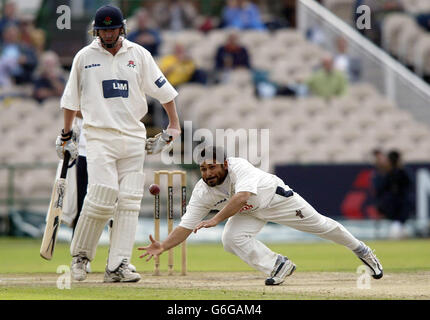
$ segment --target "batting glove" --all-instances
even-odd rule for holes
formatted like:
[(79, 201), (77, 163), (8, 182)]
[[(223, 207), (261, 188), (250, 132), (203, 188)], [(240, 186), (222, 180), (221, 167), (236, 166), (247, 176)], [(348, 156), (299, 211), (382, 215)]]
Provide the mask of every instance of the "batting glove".
[(146, 150), (148, 154), (158, 154), (168, 146), (170, 146), (172, 141), (178, 136), (180, 135), (180, 131), (175, 129), (167, 129), (156, 135), (155, 137), (147, 139), (145, 150)]
[(64, 154), (66, 150), (69, 151), (70, 155), (70, 161), (72, 161), (78, 157), (79, 156), (78, 145), (75, 140), (77, 140), (76, 135), (73, 134), (73, 130), (65, 134), (63, 129), (62, 132), (60, 136), (57, 136), (56, 143), (56, 151), (59, 158), (62, 159), (64, 158)]

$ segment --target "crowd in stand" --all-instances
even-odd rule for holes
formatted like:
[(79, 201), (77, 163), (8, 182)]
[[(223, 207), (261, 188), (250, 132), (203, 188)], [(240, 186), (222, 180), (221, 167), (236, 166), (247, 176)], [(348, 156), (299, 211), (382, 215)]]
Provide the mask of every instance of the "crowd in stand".
[[(430, 31), (430, 5), (425, 9), (420, 8), (411, 10), (413, 6), (413, 1), (409, 2), (409, 3), (404, 0), (380, 0), (376, 1), (372, 0), (355, 0), (352, 13), (352, 20), (354, 25), (357, 26), (355, 22), (359, 19), (360, 14), (356, 9), (364, 4), (370, 8), (371, 16), (371, 25), (369, 29), (356, 28), (358, 32), (359, 32), (374, 43), (380, 47), (384, 47), (383, 31), (384, 21), (391, 14), (396, 13), (400, 13), (412, 18), (416, 23), (416, 24), (422, 31), (426, 32)], [(428, 75), (424, 75), (424, 80), (430, 82)], [(407, 66), (413, 70), (415, 66)], [(400, 57), (394, 55), (397, 59)]]
[[(266, 98), (275, 95), (285, 95), (300, 96), (312, 94), (328, 98), (343, 94), (346, 90), (349, 81), (355, 81), (359, 76), (359, 72), (353, 70), (353, 65), (347, 53), (347, 45), (343, 39), (338, 39), (338, 56), (326, 57), (321, 61), (321, 67), (308, 79), (296, 86), (271, 82), (269, 70), (258, 70), (253, 67), (248, 48), (241, 44), (240, 30), (271, 30), (292, 24), (284, 18), (272, 15), (263, 22), (261, 8), (253, 1), (239, 0), (227, 0), (218, 17), (202, 17), (191, 1), (174, 0), (172, 1), (158, 1), (148, 8), (140, 7), (132, 14), (135, 21), (134, 28), (128, 32), (128, 39), (145, 47), (156, 59), (169, 81), (176, 87), (189, 82), (196, 82), (204, 85), (229, 82), (231, 71), (239, 69), (245, 69), (252, 73), (257, 96)], [(58, 55), (52, 51), (46, 51), (44, 31), (35, 27), (34, 17), (18, 16), (16, 6), (13, 1), (8, 1), (4, 6), (0, 23), (0, 89), (7, 88), (13, 85), (29, 84), (33, 86), (33, 98), (40, 103), (51, 97), (60, 97), (64, 88), (66, 77), (61, 67)], [(162, 30), (179, 31), (192, 28), (205, 32), (217, 28), (225, 28), (233, 31), (229, 34), (225, 43), (219, 46), (214, 54), (213, 68), (209, 70), (200, 69), (190, 56), (186, 47), (178, 42), (170, 54), (160, 56), (160, 48), (163, 42)], [(285, 1), (285, 10), (288, 11), (289, 1)], [(266, 90), (271, 86), (271, 90)]]

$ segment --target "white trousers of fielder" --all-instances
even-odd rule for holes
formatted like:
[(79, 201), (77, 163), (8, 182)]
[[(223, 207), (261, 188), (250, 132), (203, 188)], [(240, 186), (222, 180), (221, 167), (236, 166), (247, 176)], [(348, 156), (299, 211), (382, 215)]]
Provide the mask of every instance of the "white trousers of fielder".
[(86, 128), (87, 152), (88, 190), (71, 245), (71, 253), (73, 257), (79, 254), (86, 255), (90, 261), (94, 259), (98, 242), (107, 221), (115, 215), (108, 261), (108, 269), (114, 271), (125, 259), (128, 264), (131, 258), (141, 201), (143, 196), (144, 184), (143, 166), (145, 155), (145, 139), (126, 135), (116, 130)]
[(236, 255), (250, 266), (260, 271), (269, 276), (272, 271), (276, 261), (278, 254), (271, 250), (255, 237), (268, 221), (280, 224), (305, 232), (309, 233), (345, 246), (352, 250), (357, 249), (361, 242), (353, 236), (348, 230), (339, 223), (332, 219), (320, 214), (298, 194), (294, 192), (294, 195), (287, 198), (276, 194), (272, 200), (268, 208), (262, 209), (252, 213), (239, 213), (230, 218), (226, 224), (223, 233), (222, 240), (225, 250)]

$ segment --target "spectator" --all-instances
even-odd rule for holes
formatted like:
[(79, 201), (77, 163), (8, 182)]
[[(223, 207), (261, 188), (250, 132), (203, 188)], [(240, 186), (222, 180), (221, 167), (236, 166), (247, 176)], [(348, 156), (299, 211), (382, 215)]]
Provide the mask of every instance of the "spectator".
[(174, 53), (170, 55), (163, 57), (160, 61), (160, 68), (162, 72), (166, 77), (169, 82), (175, 87), (186, 82), (190, 81), (196, 69), (196, 65), (187, 53), (183, 45), (179, 43), (176, 43), (174, 49)]
[(249, 57), (247, 49), (239, 44), (238, 35), (237, 33), (231, 33), (227, 38), (226, 43), (217, 49), (216, 58), (216, 69), (221, 70), (219, 69), (229, 68), (233, 69), (242, 67), (250, 69), (250, 64)]
[(30, 47), (23, 45), (18, 42), (19, 36), (19, 31), (17, 27), (13, 25), (9, 25), (4, 29), (3, 36), (3, 43), (0, 52), (0, 86), (8, 86), (12, 84), (12, 79), (16, 84), (29, 83), (32, 79), (32, 74), (37, 64), (37, 57), (35, 52)]
[(281, 15), (285, 20), (286, 25), (295, 28), (296, 26), (296, 0), (283, 0), (283, 3), (281, 11)]
[(393, 222), (390, 229), (390, 236), (394, 238), (400, 238), (405, 236), (405, 222), (408, 220), (410, 205), (409, 199), (410, 193), (411, 180), (408, 173), (403, 167), (401, 163), (401, 154), (397, 151), (393, 150), (388, 153), (388, 170), (383, 180), (379, 189), (379, 195), (381, 200), (378, 206), (378, 209), (385, 217)]
[(361, 73), (361, 62), (358, 58), (352, 57), (348, 54), (348, 44), (345, 38), (341, 37), (336, 38), (336, 44), (337, 52), (334, 58), (334, 69), (335, 69), (344, 73), (348, 76), (348, 80), (351, 82), (356, 82), (360, 79)]
[(227, 38), (226, 43), (220, 46), (217, 50), (215, 58), (215, 70), (218, 74), (219, 78), (218, 80), (222, 82), (228, 82), (229, 72), (237, 68), (245, 68), (250, 69), (251, 67), (248, 53), (247, 49), (239, 44), (238, 37), (238, 33), (231, 33)]
[(52, 97), (61, 97), (65, 86), (65, 79), (63, 75), (63, 71), (61, 67), (58, 55), (52, 51), (48, 51), (43, 53), (41, 57), (39, 66), (36, 72), (36, 78), (34, 82), (34, 87), (33, 96), (40, 104), (46, 99)]
[(197, 12), (193, 4), (188, 1), (178, 0), (171, 0), (167, 1), (157, 1), (153, 8), (153, 15), (155, 19), (159, 26), (163, 29), (169, 29), (173, 31), (178, 31), (192, 27), (197, 15)]
[(255, 94), (258, 98), (263, 99), (267, 99), (272, 98), (275, 96), (300, 96), (297, 85), (283, 85), (275, 82), (270, 79), (269, 71), (259, 70), (253, 70), (253, 80), (255, 88)]
[(39, 55), (44, 51), (45, 43), (46, 38), (43, 30), (35, 27), (34, 22), (34, 17), (29, 15), (25, 15), (19, 19), (20, 41), (22, 44), (34, 49), (37, 53)]
[(430, 31), (430, 13), (421, 13), (416, 16), (416, 20), (418, 24), (419, 25), (427, 31)]
[(265, 29), (265, 27), (261, 20), (259, 8), (253, 3), (249, 1), (243, 0), (228, 0), (227, 3), (222, 12), (222, 21), (221, 26), (225, 28), (250, 29), (254, 29), (261, 30)]
[(150, 52), (152, 56), (158, 56), (158, 52), (161, 41), (161, 37), (158, 31), (154, 28), (149, 27), (150, 18), (146, 9), (142, 8), (137, 12), (137, 30), (133, 31), (127, 36), (128, 40), (138, 43)]
[(319, 46), (324, 47), (327, 41), (326, 36), (320, 25), (317, 23), (307, 29), (305, 35), (307, 40)]
[(16, 5), (14, 1), (7, 1), (4, 5), (2, 18), (0, 20), (0, 42), (3, 40), (2, 36), (4, 31), (7, 26), (12, 25), (18, 26), (19, 22), (16, 15)]
[(206, 33), (212, 30), (217, 26), (218, 26), (219, 22), (218, 23), (219, 18), (206, 15), (201, 15), (203, 16), (198, 17), (196, 23), (196, 25), (197, 29), (204, 33)]
[(372, 153), (374, 160), (374, 169), (372, 173), (371, 180), (371, 194), (374, 199), (375, 204), (378, 211), (382, 203), (383, 185), (389, 166), (388, 159), (386, 155), (383, 151), (379, 149), (375, 149)]
[(322, 60), (322, 69), (318, 70), (308, 79), (307, 84), (309, 90), (311, 94), (322, 97), (326, 99), (330, 99), (334, 96), (341, 96), (346, 92), (348, 85), (347, 79), (344, 73), (340, 71), (335, 70), (333, 66), (333, 58), (330, 56), (325, 56)]

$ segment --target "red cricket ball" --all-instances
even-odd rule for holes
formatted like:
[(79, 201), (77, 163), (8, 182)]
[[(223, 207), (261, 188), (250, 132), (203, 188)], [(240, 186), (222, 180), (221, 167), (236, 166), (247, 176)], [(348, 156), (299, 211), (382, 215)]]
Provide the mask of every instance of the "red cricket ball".
[(152, 195), (156, 195), (159, 194), (160, 191), (160, 187), (156, 184), (151, 184), (149, 187), (149, 191)]

